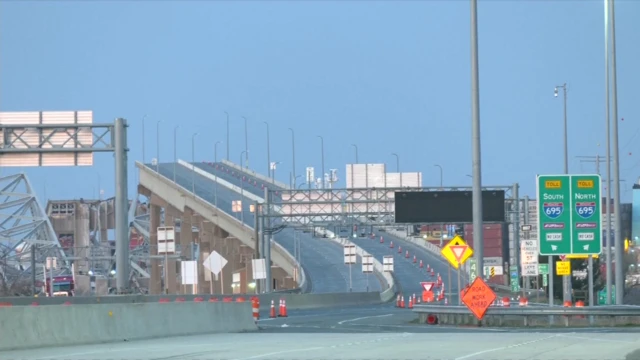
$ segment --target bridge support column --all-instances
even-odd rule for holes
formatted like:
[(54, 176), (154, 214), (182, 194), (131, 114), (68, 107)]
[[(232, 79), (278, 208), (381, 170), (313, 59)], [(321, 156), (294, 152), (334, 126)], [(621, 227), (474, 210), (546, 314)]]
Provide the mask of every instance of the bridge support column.
[[(192, 209), (185, 208), (181, 219), (180, 234), (180, 238), (181, 254), (183, 259), (189, 260), (193, 260), (193, 253), (192, 248), (193, 244), (192, 219)], [(186, 285), (184, 282), (184, 274), (181, 273), (181, 289), (183, 294), (193, 294), (194, 290), (192, 285)]]
[[(150, 255), (158, 255), (158, 244), (157, 227), (160, 226), (160, 215), (161, 209), (158, 205), (151, 203), (150, 206), (150, 227), (149, 231), (150, 251)], [(149, 293), (155, 295), (162, 293), (160, 263), (160, 259), (151, 259), (151, 266), (149, 286)]]
[[(168, 259), (167, 264), (162, 264), (168, 268), (164, 271), (166, 286), (168, 294), (177, 294), (177, 280), (176, 265), (177, 261), (174, 259)], [(180, 213), (176, 209), (169, 205), (165, 212), (164, 226), (175, 226), (175, 216)], [(164, 263), (164, 259), (160, 261)]]
[(200, 251), (198, 272), (199, 282), (199, 292), (213, 294), (213, 276), (210, 271), (205, 268), (202, 264), (212, 251), (213, 233), (213, 229), (214, 227), (212, 223), (200, 217), (199, 220), (199, 227), (200, 231), (199, 235)]

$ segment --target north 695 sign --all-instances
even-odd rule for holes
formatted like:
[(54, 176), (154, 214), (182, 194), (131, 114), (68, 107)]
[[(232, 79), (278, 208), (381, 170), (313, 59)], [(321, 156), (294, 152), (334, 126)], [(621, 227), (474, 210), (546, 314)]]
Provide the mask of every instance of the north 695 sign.
[(600, 254), (602, 249), (601, 230), (601, 180), (599, 175), (539, 175), (537, 179), (537, 185), (539, 248), (540, 255), (570, 255), (574, 254), (587, 255), (593, 255)]

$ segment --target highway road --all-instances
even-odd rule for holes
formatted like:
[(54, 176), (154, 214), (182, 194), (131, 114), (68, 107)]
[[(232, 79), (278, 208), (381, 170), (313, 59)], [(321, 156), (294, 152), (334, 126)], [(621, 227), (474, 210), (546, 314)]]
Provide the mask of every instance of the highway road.
[[(383, 255), (394, 255), (394, 271), (397, 280), (401, 285), (406, 299), (408, 295), (413, 294), (419, 295), (423, 291), (420, 282), (436, 280), (426, 273), (426, 264), (433, 266), (436, 273), (440, 273), (444, 283), (446, 292), (457, 293), (457, 273), (452, 269), (451, 287), (449, 290), (448, 277), (449, 265), (425, 249), (421, 247), (393, 236), (389, 233), (376, 230), (376, 239), (364, 238), (355, 238), (349, 239), (382, 262)], [(246, 174), (240, 175), (236, 172), (236, 176), (232, 175), (235, 171), (228, 172), (218, 170), (226, 166), (221, 163), (209, 164), (197, 163), (197, 167), (216, 175), (239, 186), (241, 176), (247, 177), (246, 188), (257, 195), (263, 196), (262, 181)], [(386, 239), (383, 245), (379, 243), (380, 235)], [(404, 258), (406, 249), (411, 254), (409, 259)], [(419, 269), (419, 260), (423, 260), (424, 269)], [(273, 190), (283, 190), (275, 185), (269, 185)], [(394, 249), (388, 248), (391, 240), (395, 245)], [(396, 253), (399, 245), (403, 250), (402, 254)], [(453, 304), (457, 304), (457, 297), (452, 295)], [(417, 258), (417, 264), (412, 263), (414, 254)]]
[(288, 318), (266, 319), (259, 321), (260, 331), (240, 334), (215, 334), (103, 344), (26, 350), (0, 353), (0, 358), (8, 360), (53, 360), (57, 359), (74, 360), (115, 360), (226, 359), (242, 360), (263, 359), (436, 359), (475, 360), (562, 359), (591, 360), (614, 359), (637, 360), (640, 346), (637, 329), (625, 328), (617, 330), (597, 328), (575, 329), (508, 329), (465, 327), (451, 327), (420, 325), (413, 322), (417, 316), (409, 310), (392, 308), (389, 304), (369, 307), (355, 307), (327, 310), (291, 311)]
[[(333, 293), (348, 292), (350, 280), (348, 267), (343, 263), (344, 256), (342, 247), (326, 239), (314, 238), (299, 231), (301, 252), (301, 261), (307, 277), (311, 282), (311, 293)], [(215, 185), (213, 181), (199, 175), (192, 176), (193, 172), (178, 163), (175, 168), (176, 182), (186, 189), (191, 190), (194, 183), (196, 192), (198, 196), (214, 204), (214, 193)], [(367, 278), (361, 271), (353, 271), (351, 275), (352, 292), (367, 291), (380, 291), (381, 287), (380, 282), (376, 277)], [(239, 218), (239, 214), (231, 212), (231, 201), (240, 199), (240, 194), (236, 193), (221, 185), (217, 185), (217, 205), (219, 209)], [(294, 253), (293, 229), (286, 229), (273, 236), (275, 240), (292, 254)], [(173, 163), (163, 163), (159, 165), (161, 175), (173, 180), (174, 168)], [(245, 205), (244, 222), (250, 226), (254, 227), (254, 216)], [(239, 186), (236, 179), (220, 172), (216, 172), (220, 177)], [(254, 194), (261, 196), (261, 187), (251, 189)], [(245, 200), (247, 204), (253, 202), (249, 199)]]

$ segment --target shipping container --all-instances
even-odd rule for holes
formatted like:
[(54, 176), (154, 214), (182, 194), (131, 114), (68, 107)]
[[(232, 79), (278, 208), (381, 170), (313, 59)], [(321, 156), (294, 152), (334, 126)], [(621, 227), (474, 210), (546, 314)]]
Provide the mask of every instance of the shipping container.
[(503, 257), (503, 248), (501, 247), (489, 247), (485, 246), (484, 251), (484, 257)]
[(505, 283), (505, 275), (497, 275), (491, 278), (490, 278), (488, 282), (492, 284), (500, 285), (504, 285)]

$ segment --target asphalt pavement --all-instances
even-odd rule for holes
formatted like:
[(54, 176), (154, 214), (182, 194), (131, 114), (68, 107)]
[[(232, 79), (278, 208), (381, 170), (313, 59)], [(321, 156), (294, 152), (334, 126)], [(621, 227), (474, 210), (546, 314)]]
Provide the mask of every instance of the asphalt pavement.
[[(316, 238), (301, 232), (297, 232), (300, 239), (300, 250), (301, 260), (307, 279), (311, 281), (311, 293), (333, 293), (348, 292), (351, 286), (352, 292), (380, 291), (381, 286), (379, 280), (375, 277), (367, 277), (360, 269), (352, 270), (350, 275), (348, 266), (344, 265), (344, 259), (342, 247), (326, 239)], [(217, 206), (221, 210), (239, 219), (241, 218), (240, 213), (232, 213), (232, 201), (241, 199), (239, 194), (221, 185), (215, 186), (215, 182), (203, 176), (194, 173), (183, 166), (176, 164), (175, 169), (175, 175), (176, 183), (191, 191), (195, 184), (195, 191), (198, 196)], [(274, 235), (274, 240), (294, 255), (294, 238), (293, 229), (285, 229)], [(174, 168), (173, 163), (160, 163), (159, 168), (161, 174), (170, 179), (174, 179)], [(245, 223), (250, 226), (254, 226), (254, 216), (246, 205), (242, 216)], [(238, 179), (228, 174), (217, 171), (216, 175), (238, 186)], [(262, 197), (261, 187), (247, 186), (247, 191)], [(198, 167), (210, 168), (206, 171), (216, 171), (204, 164), (198, 164)], [(247, 204), (251, 202), (250, 198), (245, 200)]]

